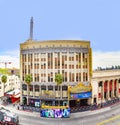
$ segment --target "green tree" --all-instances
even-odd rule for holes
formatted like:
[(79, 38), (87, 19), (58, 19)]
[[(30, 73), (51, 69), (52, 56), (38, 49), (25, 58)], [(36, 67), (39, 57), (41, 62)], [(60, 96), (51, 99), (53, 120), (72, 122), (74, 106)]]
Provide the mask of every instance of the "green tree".
[(4, 82), (4, 87), (3, 91), (5, 94), (5, 84), (7, 81), (7, 76), (6, 75), (2, 75), (1, 80), (3, 84)]
[[(60, 95), (60, 85), (62, 84), (63, 80), (63, 76), (60, 74), (56, 74), (55, 77), (55, 81), (57, 84), (59, 91), (59, 97)], [(60, 106), (60, 101), (59, 104)]]
[(117, 65), (115, 65), (115, 69), (117, 69)]
[[(29, 74), (25, 76), (25, 83), (27, 83), (28, 88), (27, 86), (28, 90), (27, 88), (27, 93), (29, 93), (30, 85), (33, 79), (31, 75)], [(27, 97), (27, 105), (28, 103), (28, 95)]]

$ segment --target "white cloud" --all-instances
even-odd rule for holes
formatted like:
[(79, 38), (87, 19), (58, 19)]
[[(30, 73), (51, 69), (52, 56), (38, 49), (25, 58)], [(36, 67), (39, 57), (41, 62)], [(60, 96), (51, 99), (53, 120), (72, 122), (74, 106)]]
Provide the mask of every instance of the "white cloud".
[(106, 68), (104, 67), (109, 67), (117, 65), (120, 65), (120, 51), (116, 52), (102, 52), (98, 51), (100, 52), (96, 51), (98, 52), (93, 52), (93, 58), (92, 56), (93, 64), (93, 69), (97, 69), (95, 68), (100, 67)]
[(11, 64), (7, 64), (7, 68), (20, 68), (19, 63), (19, 50), (12, 50), (14, 51), (9, 51), (1, 53), (0, 56), (0, 68), (5, 68), (5, 62), (11, 62)]

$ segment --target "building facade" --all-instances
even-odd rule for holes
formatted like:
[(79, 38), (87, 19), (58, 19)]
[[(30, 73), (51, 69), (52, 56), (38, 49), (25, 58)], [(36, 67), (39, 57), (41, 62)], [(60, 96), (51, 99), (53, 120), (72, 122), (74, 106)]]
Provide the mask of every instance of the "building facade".
[[(34, 41), (30, 39), (20, 44), (20, 75), (22, 83), (21, 86), (21, 103), (26, 103), (30, 105), (35, 105), (43, 103), (53, 105), (58, 105), (58, 101), (60, 101), (60, 105), (67, 105), (68, 101), (68, 86), (74, 86), (81, 82), (85, 85), (89, 85), (91, 83), (92, 69), (92, 51), (90, 45), (90, 41), (72, 40), (61, 40), (41, 41)], [(63, 82), (61, 86), (59, 91), (57, 85), (55, 82), (55, 75), (58, 74), (62, 74), (63, 78)], [(33, 80), (31, 83), (30, 88), (25, 82), (25, 77), (27, 74), (31, 74), (33, 78)], [(89, 99), (86, 100), (89, 101)], [(29, 92), (28, 90), (29, 87)]]
[(2, 75), (0, 77), (0, 97), (4, 96), (4, 92), (5, 93), (12, 90), (19, 89), (20, 89), (20, 78), (18, 76), (14, 75), (6, 75), (7, 77), (7, 82), (5, 83), (6, 84), (2, 83), (1, 79)]
[(92, 95), (93, 103), (95, 103), (99, 104), (107, 102), (111, 100), (113, 100), (117, 98), (120, 98), (120, 70), (104, 70), (100, 71), (93, 71), (93, 74), (91, 82), (93, 90), (92, 88)]

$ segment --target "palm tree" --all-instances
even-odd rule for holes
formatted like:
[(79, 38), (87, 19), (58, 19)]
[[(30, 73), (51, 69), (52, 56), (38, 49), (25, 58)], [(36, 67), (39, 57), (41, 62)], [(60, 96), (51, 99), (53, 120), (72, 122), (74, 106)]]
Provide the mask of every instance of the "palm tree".
[[(60, 85), (62, 84), (63, 80), (63, 76), (60, 74), (56, 74), (55, 77), (55, 81), (57, 84), (59, 91), (59, 95), (60, 93)], [(60, 106), (60, 101), (59, 104)]]
[(5, 84), (7, 81), (7, 76), (6, 75), (2, 75), (1, 80), (3, 84), (4, 82), (4, 86), (3, 93), (5, 93)]
[[(27, 89), (28, 87), (27, 92), (28, 94), (29, 92), (30, 85), (33, 79), (31, 75), (29, 74), (25, 76), (25, 82), (26, 82), (28, 86)], [(28, 95), (27, 97), (27, 105), (28, 103)]]

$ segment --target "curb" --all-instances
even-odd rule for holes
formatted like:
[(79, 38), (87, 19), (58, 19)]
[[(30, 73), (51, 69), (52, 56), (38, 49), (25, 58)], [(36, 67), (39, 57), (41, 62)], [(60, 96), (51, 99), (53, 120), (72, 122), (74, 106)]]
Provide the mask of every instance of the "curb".
[[(71, 113), (70, 115), (70, 119), (77, 118), (81, 118), (87, 116), (93, 115), (101, 113), (112, 110), (117, 107), (118, 107), (120, 103), (118, 103), (111, 105), (111, 106), (98, 109), (94, 110), (93, 110), (82, 112)], [(29, 116), (27, 115), (31, 116), (36, 117), (36, 116), (40, 118), (44, 118), (42, 117), (40, 117), (40, 113), (38, 112), (34, 112), (29, 110), (25, 110), (19, 109), (19, 110), (14, 107), (9, 107), (1, 105), (0, 106), (1, 107), (3, 107), (7, 109), (12, 111), (13, 112), (17, 114), (23, 114)]]

